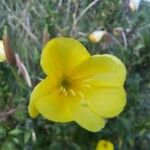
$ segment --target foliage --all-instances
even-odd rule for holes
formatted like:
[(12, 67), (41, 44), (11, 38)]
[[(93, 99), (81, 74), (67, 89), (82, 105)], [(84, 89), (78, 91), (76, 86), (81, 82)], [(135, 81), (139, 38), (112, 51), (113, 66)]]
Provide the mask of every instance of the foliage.
[[(62, 124), (50, 122), (41, 117), (32, 120), (28, 115), (27, 109), (29, 97), (32, 90), (33, 89), (28, 87), (21, 76), (17, 74), (16, 68), (6, 63), (0, 63), (0, 149), (5, 150), (30, 150), (34, 149), (39, 150), (60, 150), (66, 149), (69, 150), (94, 150), (99, 139), (104, 139), (112, 141), (115, 145), (116, 150), (149, 150), (150, 132), (150, 67), (150, 21), (149, 16), (150, 6), (149, 2), (142, 1), (138, 11), (132, 12), (126, 5), (126, 1), (116, 0), (96, 0), (92, 1), (88, 0), (42, 0), (44, 1), (36, 0), (1, 0), (0, 5), (0, 38), (2, 38), (4, 26), (8, 25), (10, 33), (10, 37), (13, 50), (19, 54), (29, 73), (34, 87), (45, 76), (40, 67), (39, 62), (42, 46), (43, 30), (46, 24), (51, 38), (58, 36), (71, 36), (80, 40), (92, 54), (99, 53), (110, 53), (115, 55), (121, 59), (126, 64), (127, 72), (128, 72), (126, 84), (127, 98), (128, 100), (127, 105), (124, 111), (119, 117), (109, 120), (106, 127), (101, 131), (97, 133), (91, 133), (81, 128), (74, 123)], [(107, 30), (112, 40), (110, 41), (104, 41), (97, 43), (91, 43), (88, 39), (88, 35), (92, 32), (99, 29)], [(113, 34), (113, 29), (117, 27), (122, 27), (125, 34), (125, 37)], [(125, 32), (125, 29), (130, 29), (130, 32)], [(89, 6), (88, 8), (89, 4), (94, 4)]]

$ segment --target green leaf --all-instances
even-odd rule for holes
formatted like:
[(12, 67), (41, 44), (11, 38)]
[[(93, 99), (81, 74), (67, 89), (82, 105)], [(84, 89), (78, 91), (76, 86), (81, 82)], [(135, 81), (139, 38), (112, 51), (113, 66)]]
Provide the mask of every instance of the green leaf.
[(81, 150), (80, 146), (75, 143), (71, 143), (69, 146), (69, 150)]
[(18, 135), (22, 133), (23, 132), (19, 129), (18, 128), (14, 129), (10, 131), (9, 130), (9, 135), (17, 136)]
[(0, 126), (0, 139), (4, 138), (6, 135), (6, 130), (1, 124)]
[(52, 143), (50, 146), (49, 150), (62, 150), (63, 148), (63, 144), (59, 143)]
[(29, 140), (31, 136), (31, 135), (30, 131), (26, 131), (24, 135), (24, 143), (26, 144)]
[(16, 148), (14, 144), (10, 142), (6, 142), (2, 145), (1, 150), (16, 150)]

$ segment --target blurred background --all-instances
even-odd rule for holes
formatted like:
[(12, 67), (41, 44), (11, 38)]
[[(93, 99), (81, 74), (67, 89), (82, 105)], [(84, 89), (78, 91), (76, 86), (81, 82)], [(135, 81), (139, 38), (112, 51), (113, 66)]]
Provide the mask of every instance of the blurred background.
[[(146, 0), (75, 0), (0, 0), (0, 40), (4, 39), (7, 49), (16, 53), (16, 66), (13, 61), (0, 62), (0, 150), (95, 150), (96, 144), (100, 139), (104, 139), (110, 141), (114, 144), (116, 150), (150, 150), (150, 2)], [(127, 93), (127, 104), (124, 111), (117, 117), (109, 120), (105, 128), (101, 131), (97, 133), (93, 133), (85, 130), (74, 123), (61, 124), (48, 121), (40, 116), (35, 119), (31, 119), (28, 114), (27, 108), (31, 92), (34, 86), (45, 76), (40, 66), (40, 55), (43, 47), (47, 40), (59, 36), (73, 37), (81, 41), (91, 54), (101, 53), (107, 53), (115, 55), (125, 63), (127, 70), (127, 79), (125, 85)]]

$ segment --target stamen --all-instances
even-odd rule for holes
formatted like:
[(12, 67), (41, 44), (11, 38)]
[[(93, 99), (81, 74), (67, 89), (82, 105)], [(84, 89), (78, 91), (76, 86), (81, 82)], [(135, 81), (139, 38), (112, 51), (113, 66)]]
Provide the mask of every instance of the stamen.
[(66, 96), (67, 96), (67, 92), (65, 88), (64, 87), (62, 91), (65, 95)]
[(82, 106), (88, 107), (89, 105), (87, 101), (86, 102), (84, 94), (80, 91), (78, 93), (80, 97), (81, 95), (81, 102), (80, 102)]
[(62, 86), (61, 86), (59, 90), (58, 91), (58, 92), (62, 92), (62, 93), (66, 95), (64, 96), (67, 96), (67, 92), (65, 88)]
[(58, 91), (58, 92), (62, 92), (63, 90), (63, 86), (61, 86), (59, 90)]
[(69, 91), (74, 97), (76, 94), (73, 89), (69, 89)]

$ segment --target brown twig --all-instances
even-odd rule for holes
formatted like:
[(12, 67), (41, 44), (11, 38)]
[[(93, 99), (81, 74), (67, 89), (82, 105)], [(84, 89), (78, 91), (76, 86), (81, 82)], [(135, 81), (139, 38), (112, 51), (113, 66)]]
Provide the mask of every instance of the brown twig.
[(127, 48), (127, 40), (125, 32), (123, 31), (121, 34), (123, 39), (124, 47)]
[(21, 62), (20, 56), (16, 53), (15, 57), (16, 59), (16, 65), (18, 69), (18, 72), (21, 73), (21, 74), (29, 87), (32, 87), (32, 83), (28, 72), (26, 67), (22, 61)]
[(17, 109), (13, 108), (14, 109), (11, 109), (8, 111), (1, 113), (0, 114), (0, 121), (6, 120), (8, 117), (15, 113)]

